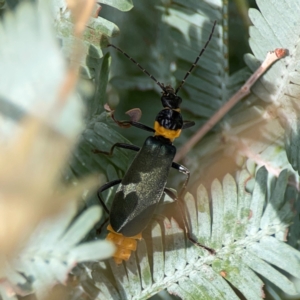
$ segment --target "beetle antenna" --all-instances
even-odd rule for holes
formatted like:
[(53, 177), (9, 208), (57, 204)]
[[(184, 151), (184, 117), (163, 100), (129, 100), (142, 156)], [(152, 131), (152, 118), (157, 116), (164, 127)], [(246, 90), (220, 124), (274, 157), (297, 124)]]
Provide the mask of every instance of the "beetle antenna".
[(108, 46), (110, 46), (114, 48), (120, 52), (124, 55), (135, 64), (147, 75), (153, 80), (154, 80), (157, 85), (165, 92), (166, 92), (166, 89), (162, 83), (161, 83), (152, 75), (136, 61), (125, 52), (123, 50), (116, 46), (112, 44), (108, 44)]
[(195, 61), (192, 65), (189, 70), (186, 74), (184, 78), (181, 82), (179, 86), (177, 88), (175, 92), (175, 95), (177, 95), (178, 91), (181, 89), (185, 82), (187, 78), (190, 74), (197, 64), (200, 58), (206, 49), (209, 43), (210, 42), (213, 35), (214, 30), (216, 25), (216, 21), (215, 21), (209, 37), (204, 46), (197, 57)]

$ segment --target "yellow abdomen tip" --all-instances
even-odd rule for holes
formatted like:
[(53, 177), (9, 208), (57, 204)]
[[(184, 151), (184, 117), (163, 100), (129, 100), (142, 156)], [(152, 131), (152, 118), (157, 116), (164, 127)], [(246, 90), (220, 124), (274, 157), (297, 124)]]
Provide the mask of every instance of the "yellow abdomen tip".
[(115, 232), (112, 228), (110, 224), (107, 226), (107, 230), (110, 231), (107, 236), (106, 240), (110, 241), (116, 245), (117, 249), (113, 256), (116, 263), (117, 264), (121, 264), (123, 260), (127, 261), (130, 257), (132, 251), (136, 251), (137, 245), (137, 240), (141, 240), (142, 236), (141, 233), (137, 235), (130, 237), (126, 237), (119, 233)]

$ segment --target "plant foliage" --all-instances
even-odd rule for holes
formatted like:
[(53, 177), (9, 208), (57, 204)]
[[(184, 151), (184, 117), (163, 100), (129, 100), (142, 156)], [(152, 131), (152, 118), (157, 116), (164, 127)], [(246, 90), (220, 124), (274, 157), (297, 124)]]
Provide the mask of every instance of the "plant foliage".
[[(95, 260), (110, 256), (115, 248), (106, 241), (99, 241), (82, 243), (82, 241), (101, 216), (100, 208), (95, 206), (90, 208), (83, 213), (72, 223), (78, 212), (77, 200), (81, 197), (84, 190), (92, 188), (96, 181), (90, 177), (84, 180), (77, 180), (76, 185), (66, 186), (61, 179), (61, 173), (80, 132), (83, 128), (83, 104), (79, 96), (75, 94), (71, 88), (67, 89), (64, 85), (67, 75), (67, 65), (62, 55), (54, 34), (53, 25), (49, 2), (34, 3), (23, 2), (10, 11), (5, 11), (0, 24), (0, 54), (1, 152), (1, 239), (0, 268), (1, 276), (0, 291), (2, 299), (17, 299), (17, 295), (25, 295), (35, 292), (38, 298), (44, 298), (48, 291), (58, 283), (65, 283), (69, 273), (77, 263), (87, 260)], [(66, 95), (62, 96), (62, 87), (65, 87)], [(44, 58), (47, 49), (47, 59)]]
[[(93, 285), (99, 289), (97, 299), (146, 299), (164, 288), (184, 299), (239, 299), (232, 287), (237, 289), (248, 299), (263, 299), (263, 277), (267, 279), (288, 294), (296, 294), (295, 287), (289, 278), (289, 274), (299, 278), (300, 252), (285, 243), (286, 233), (295, 216), (291, 204), (297, 196), (297, 190), (289, 185), (288, 181), (289, 173), (284, 169), (277, 179), (262, 166), (253, 175), (246, 169), (242, 170), (235, 180), (231, 175), (226, 175), (221, 182), (217, 179), (212, 182), (211, 190), (207, 191), (204, 186), (200, 185), (197, 191), (196, 201), (190, 193), (185, 196), (185, 203), (190, 221), (190, 230), (198, 242), (214, 249), (216, 253), (212, 254), (187, 240), (183, 231), (177, 224), (174, 219), (163, 218), (160, 223), (154, 222), (151, 229), (152, 247), (147, 246), (143, 240), (139, 244), (136, 256), (133, 255), (125, 265), (117, 267), (114, 261), (110, 260), (107, 264), (100, 263), (91, 265)], [(285, 269), (285, 275), (279, 271)], [(211, 195), (211, 209), (209, 195)]]
[(77, 208), (74, 202), (65, 208), (58, 216), (44, 220), (36, 229), (27, 242), (22, 248), (18, 256), (10, 264), (7, 264), (7, 278), (12, 284), (19, 285), (24, 289), (25, 286), (31, 292), (35, 292), (38, 298), (43, 298), (50, 288), (54, 286), (58, 283), (66, 283), (68, 278), (68, 274), (74, 267), (77, 264), (84, 261), (90, 261), (108, 257), (114, 252), (114, 247), (105, 241), (97, 241), (85, 243), (80, 243), (87, 233), (93, 227), (100, 217), (100, 208), (96, 206), (91, 207), (86, 211), (70, 226), (72, 220), (77, 212)]
[[(228, 74), (227, 20), (223, 18), (226, 6), (222, 1), (177, 1), (157, 3), (156, 11), (148, 4), (136, 4), (136, 9), (145, 14), (142, 22), (138, 16), (125, 16), (124, 25), (130, 19), (136, 35), (143, 36), (143, 28), (138, 24), (149, 24), (151, 16), (158, 14), (163, 22), (155, 25), (160, 31), (148, 47), (149, 55), (143, 50), (143, 43), (135, 42), (136, 47), (130, 48), (130, 36), (125, 34), (118, 41), (118, 45), (132, 56), (161, 82), (174, 82), (182, 79), (210, 34), (212, 20), (217, 20), (218, 26), (211, 43), (180, 93), (183, 98), (183, 114), (196, 121), (197, 126), (181, 138), (181, 143), (218, 109), (241, 84), (259, 65), (268, 51), (281, 47), (289, 49), (289, 56), (275, 64), (255, 86), (251, 95), (234, 109), (221, 124), (222, 133), (207, 137), (193, 154), (190, 167), (195, 183), (204, 181), (209, 190), (203, 186), (197, 188), (196, 207), (191, 194), (185, 197), (192, 232), (199, 242), (216, 250), (215, 256), (188, 242), (182, 229), (172, 220), (166, 219), (152, 226), (151, 243), (142, 241), (137, 252), (125, 265), (117, 268), (111, 260), (108, 265), (102, 263), (90, 265), (92, 276), (84, 285), (91, 294), (97, 294), (90, 285), (94, 285), (99, 289), (97, 298), (102, 299), (146, 299), (164, 288), (184, 299), (239, 299), (238, 291), (248, 299), (262, 299), (265, 291), (275, 297), (282, 297), (282, 292), (292, 295), (298, 294), (291, 277), (299, 277), (298, 266), (299, 252), (284, 242), (286, 241), (295, 248), (297, 218), (291, 208), (298, 197), (298, 190), (292, 186), (297, 185), (298, 175), (292, 170), (298, 167), (293, 161), (297, 161), (296, 141), (292, 140), (293, 135), (297, 138), (297, 105), (295, 100), (297, 93), (297, 59), (299, 15), (297, 11), (299, 5), (292, 1), (256, 1), (260, 11), (253, 9), (248, 13), (254, 26), (250, 27), (250, 46), (254, 54), (244, 56), (249, 69), (243, 69), (232, 75)], [(123, 102), (130, 101), (130, 107), (145, 107), (148, 115), (154, 116), (157, 108), (144, 102), (155, 96), (150, 90), (157, 90), (156, 85), (124, 57), (111, 51), (113, 59), (111, 85), (118, 91), (122, 101), (118, 108), (126, 110)], [(233, 163), (245, 166), (236, 177), (225, 173), (237, 174), (235, 170), (224, 168), (217, 156), (234, 156)], [(176, 70), (172, 78), (167, 68), (171, 61), (176, 61)], [(154, 36), (146, 25), (145, 34), (150, 37)], [(130, 140), (136, 142), (140, 137), (129, 135)], [(275, 26), (278, 19), (282, 19), (282, 24)], [(218, 171), (210, 172), (214, 164)], [(144, 92), (132, 93), (133, 88)], [(226, 145), (222, 141), (221, 136), (225, 137)], [(116, 155), (114, 165), (119, 160)], [(289, 233), (288, 229), (294, 221)], [(126, 31), (131, 32), (127, 25)], [(283, 134), (286, 141), (284, 146)]]
[[(146, 136), (137, 130), (119, 129), (103, 108), (106, 101), (117, 108), (116, 117), (122, 119), (127, 108), (140, 107), (145, 113), (140, 122), (150, 124), (160, 108), (158, 86), (122, 55), (112, 50), (105, 54), (107, 43), (122, 31), (122, 35), (112, 42), (126, 51), (161, 82), (178, 86), (205, 43), (216, 19), (217, 25), (212, 40), (179, 94), (183, 99), (182, 114), (198, 125), (184, 132), (176, 145), (182, 145), (218, 110), (260, 64), (267, 52), (279, 47), (286, 48), (289, 52), (287, 57), (277, 62), (255, 85), (251, 94), (234, 108), (190, 154), (186, 163), (192, 174), (192, 183), (183, 201), (189, 224), (189, 231), (197, 242), (214, 250), (213, 253), (189, 241), (179, 219), (159, 214), (145, 231), (136, 251), (127, 262), (117, 267), (113, 260), (90, 262), (78, 266), (76, 272), (80, 279), (80, 289), (94, 299), (147, 299), (164, 289), (184, 299), (263, 299), (265, 293), (272, 299), (284, 299), (284, 294), (297, 295), (297, 283), (300, 279), (298, 174), (299, 170), (299, 72), (299, 39), (300, 5), (298, 0), (256, 0), (258, 9), (250, 9), (249, 16), (253, 24), (249, 30), (249, 42), (253, 55), (245, 55), (246, 66), (233, 74), (229, 73), (227, 1), (211, 0), (136, 1), (134, 10), (132, 0), (103, 0), (97, 5), (80, 42), (74, 35), (74, 23), (66, 3), (58, 0), (46, 5), (42, 0), (40, 15), (27, 3), (6, 14), (0, 26), (0, 42), (8, 47), (0, 48), (0, 75), (1, 113), (15, 120), (28, 112), (39, 116), (39, 108), (52, 105), (64, 77), (65, 65), (60, 52), (73, 64), (71, 53), (74, 45), (80, 45), (81, 57), (82, 80), (78, 85), (79, 96), (71, 95), (72, 99), (82, 98), (87, 104), (85, 126), (64, 177), (73, 183), (86, 174), (102, 172), (108, 181), (122, 177), (133, 155), (125, 151), (116, 150), (113, 157), (92, 154), (93, 149), (107, 150), (116, 142), (131, 142), (141, 145)], [(5, 272), (6, 280), (28, 292), (36, 292), (39, 298), (56, 282), (64, 283), (67, 274), (77, 262), (100, 259), (108, 256), (112, 250), (106, 243), (98, 242), (78, 245), (99, 218), (99, 209), (90, 207), (70, 225), (77, 209), (72, 207), (54, 220), (38, 227), (18, 257), (8, 263)], [(79, 105), (75, 100), (76, 108), (69, 106), (56, 126), (64, 134), (69, 134), (69, 126), (77, 129), (70, 134), (73, 138), (82, 126)], [(58, 50), (49, 27), (49, 15), (45, 13), (45, 7), (51, 8), (56, 36), (60, 39), (62, 52)], [(33, 89), (34, 93), (28, 93), (28, 86), (39, 86), (41, 78), (46, 82), (47, 89)], [(99, 202), (95, 194), (85, 202), (87, 206)], [(95, 88), (93, 96), (82, 87), (86, 84)], [(108, 204), (114, 193), (109, 191), (103, 196)], [(20, 70), (11, 67), (9, 57), (13, 57)], [(3, 299), (8, 295), (2, 282), (0, 289)], [(5, 2), (0, 0), (1, 14), (5, 9)], [(20, 88), (12, 88), (17, 76)], [(180, 186), (175, 180), (170, 180), (170, 186)], [(45, 60), (45, 48), (50, 52)], [(34, 101), (43, 97), (44, 103)], [(98, 247), (107, 253), (99, 254)], [(19, 43), (31, 46), (22, 48)], [(37, 46), (46, 45), (43, 51)], [(65, 115), (72, 116), (66, 122)]]

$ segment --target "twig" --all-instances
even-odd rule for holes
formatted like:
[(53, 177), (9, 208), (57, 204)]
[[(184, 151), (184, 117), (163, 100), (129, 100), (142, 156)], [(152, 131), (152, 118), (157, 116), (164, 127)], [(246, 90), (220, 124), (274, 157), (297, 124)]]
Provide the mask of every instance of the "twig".
[(202, 139), (205, 134), (213, 127), (214, 127), (219, 120), (237, 103), (243, 98), (250, 93), (250, 89), (253, 85), (268, 68), (276, 61), (284, 57), (287, 53), (286, 49), (278, 48), (273, 51), (268, 52), (266, 58), (261, 65), (255, 72), (237, 92), (204, 124), (191, 138), (184, 146), (180, 148), (175, 158), (175, 161), (181, 161), (188, 152), (198, 141)]

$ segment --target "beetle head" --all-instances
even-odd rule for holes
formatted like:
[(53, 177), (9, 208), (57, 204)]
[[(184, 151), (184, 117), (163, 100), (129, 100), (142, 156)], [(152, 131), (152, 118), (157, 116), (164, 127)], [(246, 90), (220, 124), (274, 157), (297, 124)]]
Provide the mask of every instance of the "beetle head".
[(163, 93), (161, 99), (161, 100), (163, 107), (173, 109), (179, 109), (180, 105), (182, 101), (182, 98), (176, 95), (174, 89), (169, 85), (165, 87), (164, 88)]

